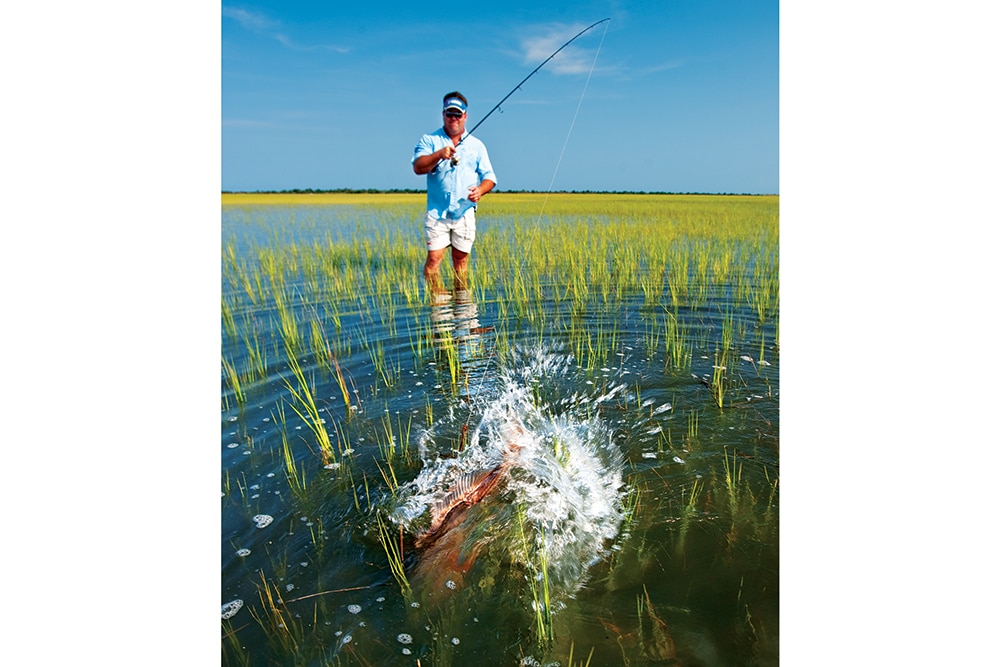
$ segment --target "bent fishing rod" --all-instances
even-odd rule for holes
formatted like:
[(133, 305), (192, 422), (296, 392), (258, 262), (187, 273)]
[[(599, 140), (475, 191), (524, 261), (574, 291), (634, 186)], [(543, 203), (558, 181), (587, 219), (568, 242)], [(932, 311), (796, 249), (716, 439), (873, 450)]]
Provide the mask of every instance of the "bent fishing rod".
[[(582, 30), (561, 46), (549, 56), (523, 79), (506, 95), (478, 122), (463, 136), (455, 147), (457, 149), (468, 135), (469, 136), (488, 118), (529, 79), (561, 51), (582, 35), (598, 25), (605, 22), (610, 21), (610, 16), (592, 24)], [(457, 154), (451, 158), (452, 165), (457, 165), (459, 160)]]

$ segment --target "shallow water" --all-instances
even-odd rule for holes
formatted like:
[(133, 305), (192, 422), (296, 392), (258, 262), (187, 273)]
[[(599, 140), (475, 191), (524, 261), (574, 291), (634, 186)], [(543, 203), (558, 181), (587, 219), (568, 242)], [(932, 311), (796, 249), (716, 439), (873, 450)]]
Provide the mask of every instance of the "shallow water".
[[(762, 319), (729, 282), (708, 285), (701, 297), (655, 307), (639, 291), (621, 291), (606, 301), (597, 292), (580, 307), (547, 286), (531, 308), (514, 308), (499, 287), (454, 293), (432, 305), (406, 291), (420, 280), (419, 210), (330, 206), (223, 209), (223, 357), (239, 376), (242, 400), (225, 371), (222, 380), (222, 664), (391, 665), (564, 665), (584, 663), (592, 650), (591, 664), (749, 665), (778, 663), (778, 428), (779, 362), (773, 318)], [(486, 498), (455, 515), (450, 530), (420, 550), (413, 541), (429, 524), (436, 504), (466, 477), (504, 464), (501, 480)], [(346, 285), (310, 265), (303, 251), (289, 270), (261, 271), (268, 260), (317, 243), (335, 254), (346, 243), (362, 250), (339, 261), (337, 277), (359, 266)], [(300, 396), (304, 391), (288, 359), (295, 358), (335, 451), (324, 457)], [(670, 316), (685, 330), (690, 363), (674, 365), (663, 340)], [(715, 404), (711, 384), (723, 335), (731, 348), (723, 409)], [(401, 549), (409, 591), (394, 577), (385, 543)], [(376, 262), (359, 262), (367, 243), (381, 249), (389, 238), (401, 247)], [(489, 266), (489, 235), (473, 253), (474, 266)], [(734, 255), (742, 261), (728, 273), (752, 272), (759, 255)], [(288, 322), (298, 328), (289, 349)]]

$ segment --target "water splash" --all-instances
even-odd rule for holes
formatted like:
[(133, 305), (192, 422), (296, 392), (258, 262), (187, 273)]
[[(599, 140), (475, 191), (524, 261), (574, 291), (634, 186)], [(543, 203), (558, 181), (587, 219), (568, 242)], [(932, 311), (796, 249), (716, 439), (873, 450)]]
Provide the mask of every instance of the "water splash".
[(440, 589), (462, 586), (461, 575), (469, 570), (480, 552), (487, 547), (491, 558), (537, 573), (540, 555), (546, 559), (546, 574), (556, 593), (572, 595), (585, 581), (588, 568), (607, 554), (607, 544), (616, 537), (623, 518), (623, 456), (614, 444), (613, 430), (600, 418), (598, 406), (626, 389), (624, 385), (589, 386), (571, 357), (558, 350), (535, 348), (516, 350), (509, 368), (500, 370), (490, 389), (475, 396), (469, 425), (479, 418), (469, 433), (468, 444), (460, 453), (437, 445), (436, 433), (456, 430), (447, 418), (423, 435), (420, 449), (424, 466), (414, 481), (400, 487), (390, 518), (413, 535), (427, 530), (437, 512), (473, 474), (503, 466), (503, 477), (496, 490), (473, 507), (461, 508), (469, 514), (455, 522), (448, 537), (422, 555), (422, 561), (434, 561), (423, 570), (435, 573)]

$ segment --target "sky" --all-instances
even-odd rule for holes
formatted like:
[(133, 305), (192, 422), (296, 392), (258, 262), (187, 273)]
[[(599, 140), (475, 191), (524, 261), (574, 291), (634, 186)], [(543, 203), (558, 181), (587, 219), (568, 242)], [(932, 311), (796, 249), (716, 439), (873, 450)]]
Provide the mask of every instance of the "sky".
[(441, 98), (450, 90), (460, 90), (470, 101), (467, 128), (471, 129), (545, 59), (588, 25), (609, 18), (577, 38), (529, 79), (475, 131), (488, 148), (501, 190), (603, 190), (772, 194), (779, 193), (779, 29), (778, 1), (713, 0), (508, 2), (442, 6), (433, 11), (415, 2), (348, 3), (305, 0), (247, 2), (224, 0), (221, 7), (222, 189), (229, 191), (304, 189), (423, 189), (426, 179), (413, 174), (409, 164), (418, 137), (441, 126)]

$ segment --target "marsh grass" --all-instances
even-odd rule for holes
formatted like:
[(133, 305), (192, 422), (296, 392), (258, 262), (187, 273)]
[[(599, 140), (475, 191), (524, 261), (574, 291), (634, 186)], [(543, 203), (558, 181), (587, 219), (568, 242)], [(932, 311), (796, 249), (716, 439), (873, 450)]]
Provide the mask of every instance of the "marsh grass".
[(388, 520), (382, 518), (381, 513), (377, 513), (378, 539), (386, 555), (391, 573), (405, 599), (409, 600), (412, 596), (412, 590), (405, 571), (402, 535), (401, 530), (398, 539), (393, 533)]
[[(731, 562), (736, 553), (756, 553), (777, 541), (778, 471), (769, 460), (760, 464), (741, 445), (739, 457), (726, 428), (766, 431), (762, 448), (771, 447), (765, 421), (754, 416), (760, 408), (770, 416), (777, 394), (779, 287), (777, 274), (777, 198), (630, 195), (558, 195), (546, 199), (544, 216), (536, 215), (540, 197), (524, 194), (490, 193), (468, 280), (483, 323), (496, 327), (489, 341), (490, 364), (508, 369), (525, 348), (560, 349), (588, 379), (573, 397), (579, 413), (602, 419), (621, 435), (633, 468), (618, 545), (610, 559), (614, 576), (636, 586), (635, 577), (687, 573), (693, 551), (725, 532)], [(242, 526), (253, 513), (270, 510), (251, 488), (269, 468), (282, 481), (272, 500), (286, 511), (306, 509), (335, 533), (312, 527), (294, 539), (310, 544), (332, 569), (359, 558), (389, 570), (402, 596), (411, 597), (402, 540), (381, 509), (418, 470), (411, 446), (415, 435), (474, 409), (488, 381), (472, 381), (468, 359), (483, 354), (464, 345), (453, 332), (437, 335), (428, 315), (432, 301), (420, 278), (424, 252), (418, 235), (406, 231), (419, 216), (423, 195), (305, 197), (310, 203), (288, 209), (287, 219), (266, 223), (268, 205), (304, 201), (302, 196), (224, 196), (227, 208), (244, 228), (227, 232), (222, 248), (221, 371), (225, 418), (237, 419), (250, 444), (230, 454), (224, 476), (225, 505), (237, 507)], [(268, 549), (254, 570), (261, 572), (259, 603), (250, 610), (272, 650), (259, 661), (282, 665), (298, 660), (334, 664), (300, 618), (289, 618), (275, 583), (288, 573), (283, 556), (275, 558)], [(547, 534), (519, 509), (514, 541), (524, 554), (525, 598), (530, 594), (531, 634), (541, 648), (551, 648), (555, 634)], [(633, 600), (630, 592), (622, 602), (639, 626), (644, 661), (669, 658), (669, 633), (657, 608), (670, 609), (645, 590)], [(748, 578), (736, 621), (758, 643), (765, 625)], [(234, 639), (237, 630), (224, 626), (225, 663), (243, 664)], [(333, 658), (346, 664), (374, 664), (355, 643)], [(377, 529), (377, 545), (332, 527), (366, 525)], [(613, 400), (596, 406), (592, 398), (619, 382), (629, 388)], [(673, 399), (671, 414), (654, 414), (647, 401)], [(559, 635), (573, 636), (572, 614), (559, 614)], [(303, 438), (289, 437), (293, 411), (307, 429)], [(539, 406), (548, 404), (544, 381), (529, 388)], [(456, 652), (444, 644), (433, 658), (443, 665)], [(741, 354), (754, 356), (754, 374), (740, 367)], [(657, 461), (640, 461), (655, 438)], [(262, 425), (254, 412), (260, 406), (275, 424)], [(584, 664), (603, 664), (593, 649)], [(334, 475), (322, 469), (333, 463), (341, 466)], [(630, 434), (642, 426), (645, 439)]]
[(222, 362), (226, 380), (227, 380), (234, 397), (241, 410), (246, 406), (246, 398), (240, 377), (232, 363), (223, 357)]
[(536, 541), (532, 525), (528, 524), (524, 506), (518, 505), (516, 515), (522, 555), (528, 566), (527, 576), (532, 598), (531, 607), (534, 613), (536, 637), (539, 647), (544, 648), (550, 647), (555, 637), (552, 615), (551, 589), (549, 580), (548, 555), (545, 543), (545, 532), (543, 526)]
[(574, 653), (575, 643), (571, 642), (567, 664), (571, 667), (589, 667), (595, 649), (592, 647), (585, 662), (575, 663), (573, 657)]
[(294, 355), (289, 353), (289, 365), (296, 383), (294, 385), (289, 379), (283, 379), (284, 385), (292, 396), (293, 400), (289, 405), (298, 416), (303, 420), (314, 435), (319, 446), (323, 465), (329, 465), (337, 461), (333, 445), (325, 426), (325, 419), (321, 416), (315, 400), (315, 391), (306, 380), (304, 372)]
[(250, 612), (253, 618), (260, 626), (271, 645), (277, 652), (287, 655), (298, 655), (304, 639), (304, 632), (302, 623), (287, 610), (281, 601), (281, 594), (277, 587), (268, 581), (262, 571), (260, 577), (261, 581), (258, 585), (258, 592), (261, 605), (260, 609), (251, 607)]

